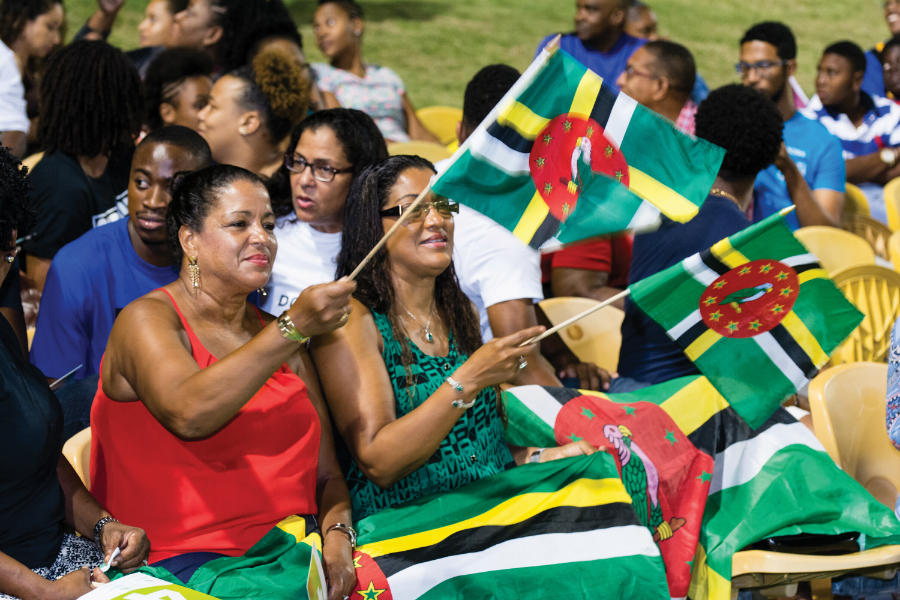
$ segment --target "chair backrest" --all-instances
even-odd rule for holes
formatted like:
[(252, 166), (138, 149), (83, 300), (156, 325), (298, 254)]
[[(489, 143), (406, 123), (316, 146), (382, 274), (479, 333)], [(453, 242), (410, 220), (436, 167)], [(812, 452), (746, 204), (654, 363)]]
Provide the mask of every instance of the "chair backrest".
[(884, 199), (889, 228), (894, 231), (900, 231), (900, 177), (896, 177), (887, 183), (884, 187)]
[(456, 107), (444, 106), (428, 106), (417, 110), (416, 115), (422, 125), (437, 137), (443, 145), (448, 145), (452, 143), (456, 140), (456, 126), (462, 119), (462, 110)]
[(62, 453), (72, 466), (75, 471), (80, 477), (86, 488), (90, 489), (90, 476), (89, 472), (91, 439), (91, 431), (89, 427), (80, 431), (66, 441), (63, 446)]
[(890, 257), (890, 259), (895, 271), (900, 272), (900, 231), (894, 231), (888, 241), (888, 246)]
[(835, 284), (844, 294), (865, 316), (858, 328), (832, 354), (832, 364), (863, 361), (884, 361), (889, 349), (891, 329), (900, 312), (900, 273), (884, 267), (873, 265), (852, 267), (838, 272), (831, 276)]
[(871, 211), (869, 205), (868, 199), (863, 191), (857, 186), (848, 182), (845, 185), (845, 200), (842, 214), (842, 218), (852, 215), (861, 214), (867, 216), (871, 216)]
[(889, 258), (888, 240), (892, 232), (888, 226), (874, 218), (863, 215), (854, 215), (846, 218), (842, 221), (843, 228), (865, 239), (872, 247), (876, 255), (885, 259)]
[(407, 142), (397, 142), (388, 144), (388, 151), (391, 156), (404, 154), (417, 155), (427, 159), (433, 163), (451, 156), (451, 154), (447, 148), (438, 143), (421, 141), (411, 141)]
[(859, 236), (844, 230), (827, 226), (809, 226), (798, 229), (794, 233), (804, 246), (819, 258), (820, 263), (827, 273), (832, 274), (840, 270), (857, 265), (875, 264), (875, 255), (874, 251), (868, 242)]
[(37, 152), (26, 157), (22, 159), (22, 164), (28, 168), (29, 172), (33, 169), (36, 164), (43, 158), (45, 152)]
[[(624, 318), (624, 311), (613, 306), (607, 306), (561, 330), (559, 335), (572, 352), (583, 362), (592, 362), (609, 371), (616, 371), (621, 343), (621, 324)], [(598, 304), (596, 300), (577, 297), (556, 297), (543, 300), (538, 304), (553, 325), (559, 323)]]
[(880, 501), (893, 508), (900, 488), (900, 452), (891, 443), (887, 435), (885, 423), (887, 365), (883, 363), (859, 362), (829, 368), (816, 376), (809, 385), (809, 402), (815, 433), (829, 454), (841, 468), (865, 487)]

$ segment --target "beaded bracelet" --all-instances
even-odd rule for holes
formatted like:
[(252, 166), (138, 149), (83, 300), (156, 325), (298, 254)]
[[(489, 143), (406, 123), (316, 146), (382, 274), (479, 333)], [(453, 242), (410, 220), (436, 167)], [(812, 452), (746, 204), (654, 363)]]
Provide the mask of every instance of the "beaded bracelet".
[(104, 516), (96, 523), (93, 529), (93, 538), (97, 545), (102, 547), (101, 542), (101, 537), (102, 531), (105, 526), (111, 522), (119, 522), (117, 519), (111, 516)]

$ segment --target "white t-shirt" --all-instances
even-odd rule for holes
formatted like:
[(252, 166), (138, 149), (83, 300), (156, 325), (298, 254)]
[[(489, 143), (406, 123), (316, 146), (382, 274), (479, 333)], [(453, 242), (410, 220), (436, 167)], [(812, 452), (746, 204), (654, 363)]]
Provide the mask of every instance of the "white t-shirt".
[(29, 129), (29, 120), (26, 113), (26, 105), (24, 88), (21, 75), (16, 64), (14, 52), (0, 41), (0, 131), (18, 131), (27, 133)]
[(314, 229), (308, 224), (297, 219), (295, 215), (288, 215), (277, 219), (275, 231), (278, 247), (276, 258), (269, 282), (266, 286), (267, 296), (261, 299), (261, 308), (272, 314), (279, 314), (289, 307), (302, 291), (308, 286), (335, 280), (336, 260), (341, 247), (341, 233), (323, 233)]

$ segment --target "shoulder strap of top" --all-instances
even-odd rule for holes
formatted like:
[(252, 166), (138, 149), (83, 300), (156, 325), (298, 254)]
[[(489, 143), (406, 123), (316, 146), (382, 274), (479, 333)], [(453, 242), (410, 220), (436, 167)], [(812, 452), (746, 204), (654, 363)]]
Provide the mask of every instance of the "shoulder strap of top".
[(202, 365), (207, 363), (212, 356), (205, 348), (196, 335), (177, 304), (172, 294), (164, 288), (157, 288), (168, 296), (181, 321), (190, 341), (192, 354), (197, 362)]

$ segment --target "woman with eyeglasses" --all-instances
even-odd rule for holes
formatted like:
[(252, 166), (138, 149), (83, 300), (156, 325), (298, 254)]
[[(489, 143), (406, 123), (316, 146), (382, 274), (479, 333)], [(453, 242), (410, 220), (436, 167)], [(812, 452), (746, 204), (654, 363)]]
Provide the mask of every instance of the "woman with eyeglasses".
[(231, 71), (217, 80), (210, 91), (208, 103), (198, 114), (198, 131), (209, 143), (213, 157), (219, 163), (240, 166), (264, 178), (271, 176), (280, 168), (283, 160), (283, 144), (292, 128), (297, 125), (306, 113), (309, 102), (310, 81), (304, 74), (300, 64), (285, 53), (275, 49), (257, 54), (250, 64)]
[(434, 173), (433, 165), (421, 157), (401, 155), (367, 168), (354, 183), (347, 204), (343, 243), (338, 260), (338, 276), (348, 275), (403, 213), (409, 216), (360, 274), (346, 327), (315, 338), (311, 347), (324, 392), (338, 429), (354, 460), (345, 470), (355, 519), (434, 493), (448, 491), (528, 461), (539, 462), (594, 452), (594, 448), (583, 441), (556, 448), (509, 448), (505, 442), (496, 386), (512, 379), (528, 363), (523, 355), (533, 346), (524, 343), (544, 330), (540, 325), (481, 344), (479, 320), (472, 304), (458, 286), (452, 260), (454, 220), (458, 205), (444, 198), (430, 196), (415, 209), (410, 206)]
[(293, 132), (282, 167), (270, 181), (268, 186), (274, 210), (278, 218), (275, 232), (279, 242), (280, 250), (264, 295), (260, 299), (261, 308), (270, 312), (284, 310), (307, 286), (334, 280), (337, 255), (340, 249), (344, 222), (344, 208), (351, 185), (356, 176), (369, 165), (384, 160), (388, 155), (384, 139), (374, 122), (367, 114), (355, 109), (336, 108), (316, 112), (304, 119)]

